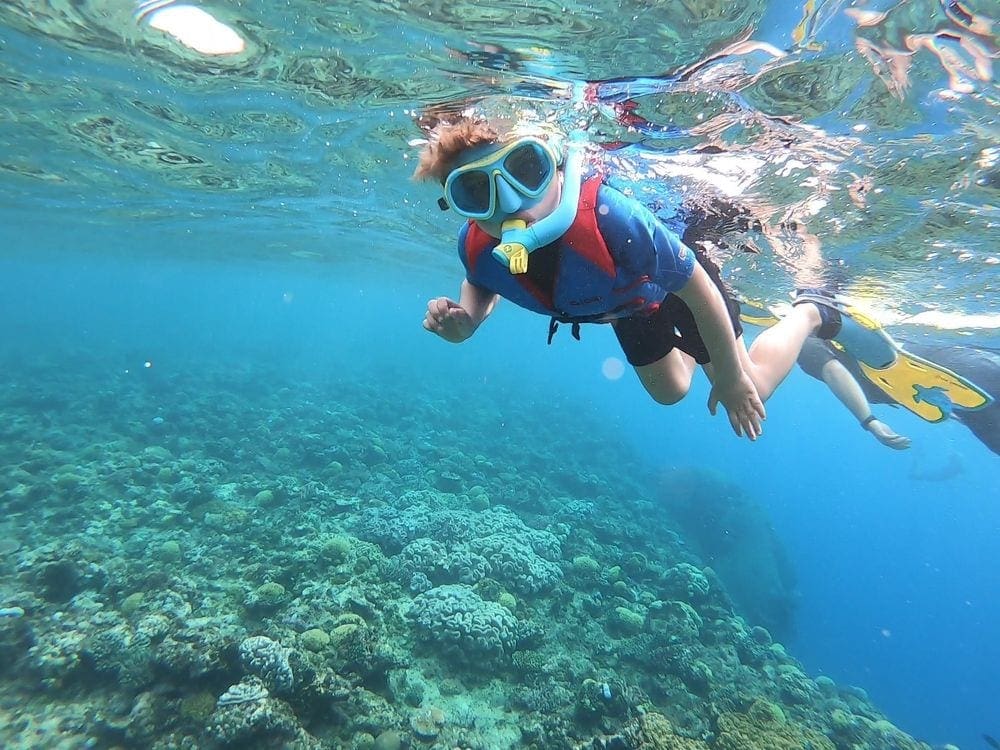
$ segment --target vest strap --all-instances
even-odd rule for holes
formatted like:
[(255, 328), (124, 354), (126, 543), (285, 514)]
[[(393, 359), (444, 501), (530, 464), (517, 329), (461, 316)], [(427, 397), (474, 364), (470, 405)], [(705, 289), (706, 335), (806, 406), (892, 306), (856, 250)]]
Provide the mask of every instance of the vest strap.
[[(551, 345), (559, 326), (559, 322), (557, 318), (553, 317), (550, 320), (547, 340), (547, 344)], [(581, 324), (577, 321), (569, 321), (571, 326), (571, 335), (575, 340), (580, 341), (581, 339)]]

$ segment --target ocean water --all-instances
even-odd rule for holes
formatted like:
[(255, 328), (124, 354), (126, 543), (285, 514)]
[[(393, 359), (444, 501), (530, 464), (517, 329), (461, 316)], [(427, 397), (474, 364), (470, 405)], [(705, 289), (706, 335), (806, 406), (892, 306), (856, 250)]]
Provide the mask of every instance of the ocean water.
[[(795, 370), (769, 402), (764, 436), (754, 444), (734, 438), (723, 417), (709, 417), (703, 376), (679, 406), (657, 407), (629, 372), (607, 326), (586, 326), (578, 343), (565, 328), (546, 346), (547, 321), (504, 303), (469, 343), (450, 347), (420, 328), (428, 298), (458, 292), (457, 218), (437, 210), (435, 190), (410, 181), (420, 134), (411, 117), (423, 107), (478, 97), (586, 130), (610, 179), (669, 218), (680, 199), (702, 207), (724, 200), (748, 208), (761, 228), (727, 226), (713, 248), (728, 283), (745, 298), (778, 305), (798, 285), (836, 284), (907, 343), (1000, 350), (998, 284), (996, 2), (896, 2), (432, 3), (200, 3), (194, 20), (233, 50), (209, 54), (201, 40), (163, 30), (176, 6), (98, 0), (0, 5), (0, 539), (0, 744), (11, 747), (372, 747), (550, 747), (660, 747), (683, 736), (700, 748), (831, 746), (835, 748), (989, 747), (983, 735), (1000, 736), (997, 543), (1000, 513), (997, 455), (956, 419), (930, 425), (902, 409), (876, 404), (875, 413), (914, 444), (899, 453), (877, 444), (821, 385)], [(628, 127), (613, 106), (628, 98), (644, 121)], [(597, 99), (573, 97), (588, 80)]]

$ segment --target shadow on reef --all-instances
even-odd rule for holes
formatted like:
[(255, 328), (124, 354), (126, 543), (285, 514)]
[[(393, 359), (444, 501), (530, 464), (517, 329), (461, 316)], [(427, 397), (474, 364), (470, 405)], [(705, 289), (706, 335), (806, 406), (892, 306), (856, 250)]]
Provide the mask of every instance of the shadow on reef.
[(792, 635), (797, 597), (795, 571), (781, 541), (773, 530), (765, 510), (748, 496), (741, 488), (714, 472), (695, 468), (670, 471), (661, 477), (662, 505), (693, 552), (717, 573), (739, 613), (751, 623), (765, 627), (780, 640), (786, 640)]

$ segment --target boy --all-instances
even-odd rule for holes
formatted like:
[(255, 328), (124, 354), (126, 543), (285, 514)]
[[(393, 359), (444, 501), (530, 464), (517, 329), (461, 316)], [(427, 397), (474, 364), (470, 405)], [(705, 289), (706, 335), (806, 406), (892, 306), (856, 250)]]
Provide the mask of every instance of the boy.
[(468, 339), (491, 313), (501, 295), (519, 305), (551, 317), (550, 338), (558, 322), (591, 322), (611, 323), (626, 357), (649, 394), (659, 403), (672, 404), (686, 396), (696, 364), (701, 364), (713, 384), (708, 406), (713, 415), (721, 402), (737, 435), (757, 439), (765, 415), (763, 404), (789, 372), (806, 337), (813, 333), (829, 339), (836, 334), (841, 320), (836, 310), (810, 302), (797, 305), (781, 322), (759, 335), (749, 353), (743, 342), (737, 304), (728, 298), (714, 264), (687, 247), (642, 204), (603, 184), (599, 176), (582, 179), (578, 153), (560, 154), (546, 138), (463, 113), (434, 123), (413, 177), (438, 182), (445, 188), (442, 205), (469, 219), (459, 235), (459, 253), (467, 272), (458, 301), (443, 296), (429, 301), (423, 326), (453, 344)]

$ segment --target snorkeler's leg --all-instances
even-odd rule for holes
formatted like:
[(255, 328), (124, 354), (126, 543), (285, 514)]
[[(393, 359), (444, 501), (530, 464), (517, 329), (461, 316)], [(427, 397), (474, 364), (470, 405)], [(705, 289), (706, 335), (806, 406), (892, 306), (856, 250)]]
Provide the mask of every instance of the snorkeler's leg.
[(649, 365), (639, 366), (634, 368), (645, 389), (656, 402), (666, 405), (675, 404), (684, 398), (690, 387), (696, 363), (693, 357), (685, 353), (678, 348), (674, 348), (664, 356)]
[[(754, 383), (761, 399), (766, 401), (785, 378), (791, 370), (807, 337), (819, 329), (822, 321), (818, 308), (813, 304), (800, 304), (793, 307), (789, 314), (757, 336), (750, 348), (744, 366)], [(741, 351), (741, 360), (746, 347), (739, 347)]]

